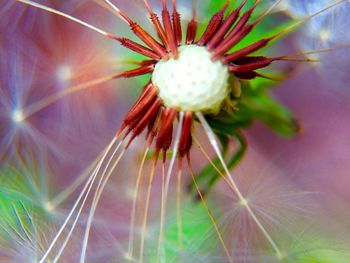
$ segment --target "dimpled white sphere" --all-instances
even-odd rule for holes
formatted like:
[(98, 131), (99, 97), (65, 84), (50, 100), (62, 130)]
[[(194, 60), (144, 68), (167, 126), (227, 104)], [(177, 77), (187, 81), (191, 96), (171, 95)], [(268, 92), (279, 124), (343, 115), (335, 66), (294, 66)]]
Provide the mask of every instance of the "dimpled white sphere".
[(229, 90), (228, 85), (228, 81), (229, 75), (227, 67), (219, 61), (212, 62), (211, 57), (211, 53), (204, 47), (193, 45), (185, 45), (179, 47), (179, 55), (177, 59), (172, 58), (166, 61), (161, 61), (156, 64), (152, 77), (152, 82), (159, 90), (159, 95), (166, 107), (172, 107), (182, 111), (218, 112), (223, 101), (228, 95)]

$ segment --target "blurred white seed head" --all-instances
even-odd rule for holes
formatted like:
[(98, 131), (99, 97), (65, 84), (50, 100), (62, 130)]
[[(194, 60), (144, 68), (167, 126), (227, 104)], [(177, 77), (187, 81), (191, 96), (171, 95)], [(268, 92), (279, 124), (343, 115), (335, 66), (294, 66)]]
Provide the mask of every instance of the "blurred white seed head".
[(25, 117), (23, 112), (22, 109), (16, 109), (12, 112), (11, 117), (12, 120), (15, 124), (19, 124), (24, 121)]
[[(304, 24), (298, 31), (297, 39), (297, 44), (302, 51), (322, 50), (329, 49), (334, 51), (316, 53), (311, 56), (321, 60), (314, 64), (322, 77), (327, 81), (336, 84), (346, 83), (350, 81), (349, 75), (346, 69), (350, 67), (350, 53), (349, 49), (350, 45), (350, 35), (347, 33), (350, 26), (350, 12), (349, 14), (350, 4), (348, 0), (343, 2), (312, 18)], [(301, 19), (317, 12), (333, 4), (336, 2), (331, 0), (309, 1), (305, 0), (295, 1), (285, 1), (284, 5), (287, 12), (298, 19)]]
[(56, 75), (57, 80), (61, 83), (64, 84), (70, 81), (72, 77), (73, 73), (71, 67), (65, 63), (57, 68)]

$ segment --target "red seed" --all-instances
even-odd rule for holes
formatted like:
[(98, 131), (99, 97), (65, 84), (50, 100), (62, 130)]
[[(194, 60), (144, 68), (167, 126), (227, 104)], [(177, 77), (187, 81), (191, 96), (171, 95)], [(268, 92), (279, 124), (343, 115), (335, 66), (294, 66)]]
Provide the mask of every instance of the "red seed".
[(155, 64), (155, 61), (152, 62), (154, 63), (148, 64), (147, 64), (138, 68), (127, 71), (124, 72), (115, 76), (115, 78), (129, 78), (144, 75), (153, 72)]
[(195, 43), (194, 42), (196, 37), (197, 29), (198, 25), (196, 20), (192, 19), (188, 24), (186, 38), (186, 43), (187, 45)]
[(149, 123), (157, 116), (159, 109), (161, 105), (161, 99), (159, 98), (157, 98), (153, 103), (149, 109), (145, 112), (143, 117), (140, 119), (132, 130), (133, 134), (130, 139), (127, 145), (127, 148), (133, 140), (142, 133)]
[(130, 125), (137, 121), (142, 117), (153, 102), (157, 97), (158, 90), (157, 89), (153, 87), (136, 105), (128, 112), (124, 120), (124, 122), (128, 125)]
[(176, 43), (174, 32), (171, 21), (169, 12), (165, 5), (162, 11), (162, 15), (163, 23), (168, 39), (169, 46), (170, 50), (175, 58), (179, 57), (178, 56), (177, 41)]
[(246, 36), (250, 33), (254, 26), (255, 25), (247, 25), (238, 33), (232, 37), (229, 41), (223, 42), (217, 47), (213, 54), (212, 59), (215, 60), (223, 56), (225, 53), (231, 49), (238, 43)]
[(247, 80), (251, 80), (254, 79), (260, 75), (257, 72), (253, 71), (249, 71), (247, 72), (235, 72), (234, 75), (238, 78)]
[(165, 46), (168, 52), (170, 49), (168, 39), (165, 31), (164, 30), (158, 17), (155, 13), (152, 12), (150, 15), (150, 18), (157, 34)]
[(237, 20), (239, 16), (239, 14), (241, 10), (247, 1), (248, 0), (244, 0), (239, 7), (233, 11), (231, 13), (225, 20), (222, 25), (219, 29), (214, 35), (212, 39), (208, 42), (207, 46), (208, 50), (212, 50), (214, 48), (220, 43), (227, 32), (228, 32), (231, 27)]
[(152, 50), (133, 41), (129, 39), (125, 38), (121, 38), (111, 35), (110, 34), (110, 38), (117, 40), (120, 44), (133, 51), (142, 55), (158, 60), (160, 59), (160, 56), (157, 54)]
[(222, 9), (213, 16), (209, 22), (205, 31), (202, 36), (198, 42), (198, 45), (205, 45), (212, 37), (216, 32), (217, 30), (221, 25), (223, 20), (224, 14), (228, 6), (228, 3), (226, 3)]
[(192, 145), (192, 138), (191, 134), (192, 122), (192, 112), (188, 111), (190, 112), (186, 112), (184, 117), (182, 130), (179, 145), (179, 151), (180, 157), (182, 157), (186, 155), (186, 154), (190, 149)]
[(166, 108), (163, 112), (163, 114), (159, 131), (156, 143), (156, 150), (163, 150), (163, 152), (166, 152), (169, 148), (171, 144), (172, 140), (173, 130), (173, 123), (174, 119), (177, 114), (178, 113), (176, 109)]
[(177, 44), (177, 45), (181, 45), (182, 41), (182, 32), (181, 21), (180, 14), (177, 12), (176, 7), (174, 4), (172, 17), (174, 32), (175, 40)]
[(160, 44), (148, 33), (140, 26), (137, 23), (133, 22), (130, 25), (131, 28), (135, 34), (136, 35), (147, 45), (154, 51), (158, 54), (164, 59), (168, 59), (169, 58), (167, 53), (163, 46)]
[(274, 61), (278, 59), (274, 58), (268, 58), (260, 56), (261, 57), (247, 57), (235, 62), (235, 63), (238, 63), (234, 65), (232, 64), (228, 66), (229, 70), (229, 71), (236, 72), (247, 72), (266, 67), (272, 63)]
[(235, 61), (236, 60), (246, 56), (247, 55), (252, 53), (266, 46), (274, 37), (270, 38), (268, 38), (260, 40), (246, 47), (234, 52), (231, 54), (227, 55), (222, 59), (222, 63), (227, 64)]

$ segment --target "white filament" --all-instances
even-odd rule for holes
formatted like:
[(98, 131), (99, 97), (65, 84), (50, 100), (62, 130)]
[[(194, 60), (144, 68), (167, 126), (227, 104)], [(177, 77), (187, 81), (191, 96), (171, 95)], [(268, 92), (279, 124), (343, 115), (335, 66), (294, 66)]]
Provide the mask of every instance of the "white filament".
[(275, 242), (257, 217), (254, 212), (251, 208), (247, 199), (244, 197), (235, 181), (233, 179), (227, 167), (218, 145), (218, 143), (213, 132), (202, 113), (198, 112), (196, 115), (200, 121), (203, 127), (214, 150), (218, 157), (233, 188), (238, 197), (241, 204), (243, 206), (246, 208), (248, 213), (261, 231), (274, 250), (278, 259), (283, 259), (283, 255), (281, 251)]
[(110, 35), (106, 32), (83, 21), (76, 18), (72, 16), (59, 11), (44, 5), (28, 0), (17, 0), (15, 1), (21, 2), (25, 4), (30, 5), (37, 8), (44, 10), (48, 12), (53, 13), (66, 18), (73, 21), (78, 23), (95, 31), (103, 35), (107, 36)]

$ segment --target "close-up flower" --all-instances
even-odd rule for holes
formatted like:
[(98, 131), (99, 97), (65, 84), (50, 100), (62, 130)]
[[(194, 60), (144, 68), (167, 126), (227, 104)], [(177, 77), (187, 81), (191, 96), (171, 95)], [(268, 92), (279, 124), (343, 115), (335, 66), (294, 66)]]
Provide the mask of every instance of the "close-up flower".
[(172, 0), (36, 0), (11, 0), (0, 3), (0, 110), (0, 262), (191, 262), (254, 263), (267, 262), (329, 263), (350, 262), (350, 177), (349, 131), (350, 93), (349, 89), (350, 39), (347, 30), (350, 24), (350, 2), (346, 0), (299, 1), (279, 0), (202, 1)]

